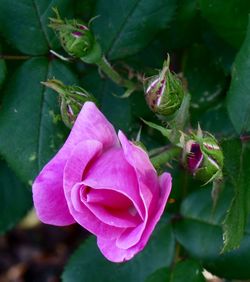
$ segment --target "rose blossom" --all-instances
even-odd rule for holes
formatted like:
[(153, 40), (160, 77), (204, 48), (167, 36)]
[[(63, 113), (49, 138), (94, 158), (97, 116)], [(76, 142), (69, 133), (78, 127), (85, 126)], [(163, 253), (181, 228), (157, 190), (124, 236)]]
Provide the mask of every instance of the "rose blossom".
[(163, 173), (159, 178), (144, 150), (127, 140), (126, 136), (120, 131), (117, 136), (113, 127), (92, 102), (86, 102), (83, 107), (66, 142), (53, 159), (43, 168), (33, 185), (33, 199), (38, 217), (44, 223), (63, 226), (77, 222), (96, 236), (98, 246), (105, 257), (114, 262), (120, 262), (128, 260), (144, 248), (155, 226), (162, 214), (171, 189), (171, 177), (169, 173)]

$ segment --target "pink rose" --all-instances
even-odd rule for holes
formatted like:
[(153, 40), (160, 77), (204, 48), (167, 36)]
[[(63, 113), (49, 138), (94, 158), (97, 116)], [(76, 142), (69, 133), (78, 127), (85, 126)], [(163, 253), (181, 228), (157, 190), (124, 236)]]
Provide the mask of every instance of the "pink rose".
[(145, 151), (131, 143), (121, 131), (116, 135), (114, 128), (92, 102), (86, 102), (83, 107), (66, 142), (53, 159), (43, 168), (33, 185), (33, 197), (37, 215), (43, 223), (63, 226), (77, 222), (97, 237), (97, 244), (106, 258), (114, 262), (120, 262), (128, 260), (144, 248), (155, 226), (162, 214), (171, 189), (171, 177), (169, 173), (163, 173), (159, 178)]

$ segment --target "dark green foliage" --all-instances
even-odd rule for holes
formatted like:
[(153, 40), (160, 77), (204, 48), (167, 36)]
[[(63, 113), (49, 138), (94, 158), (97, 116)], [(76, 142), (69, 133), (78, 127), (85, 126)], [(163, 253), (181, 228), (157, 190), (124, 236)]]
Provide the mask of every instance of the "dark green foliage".
[(5, 162), (1, 160), (0, 163), (0, 207), (1, 205), (0, 214), (0, 235), (10, 229), (13, 228), (32, 206), (32, 200), (30, 188), (24, 185), (17, 179), (15, 175), (10, 169)]
[(92, 281), (105, 282), (119, 281), (123, 282), (205, 282), (202, 273), (203, 267), (221, 277), (232, 279), (250, 279), (250, 229), (249, 225), (250, 201), (250, 151), (249, 147), (250, 119), (250, 27), (247, 23), (250, 6), (249, 0), (191, 0), (93, 0), (81, 1), (59, 0), (0, 0), (0, 153), (1, 157), (0, 170), (0, 233), (4, 233), (16, 225), (32, 206), (31, 193), (29, 186), (42, 168), (58, 150), (65, 140), (68, 132), (61, 119), (57, 94), (39, 82), (54, 78), (61, 80), (65, 84), (79, 84), (95, 96), (99, 107), (116, 129), (120, 129), (131, 139), (135, 139), (141, 127), (141, 139), (148, 151), (170, 144), (164, 136), (145, 124), (142, 119), (158, 125), (162, 124), (148, 108), (142, 91), (136, 91), (128, 98), (121, 98), (125, 90), (111, 81), (94, 65), (88, 65), (78, 61), (64, 62), (50, 53), (50, 48), (67, 57), (53, 31), (48, 27), (49, 17), (54, 16), (52, 7), (57, 7), (63, 19), (75, 17), (86, 22), (97, 15), (90, 25), (106, 56), (121, 75), (134, 79), (156, 75), (169, 52), (171, 60), (170, 69), (178, 74), (191, 96), (190, 127), (197, 128), (198, 122), (203, 129), (215, 135), (224, 152), (224, 177), (217, 203), (213, 202), (211, 195), (212, 185), (203, 187), (185, 172), (177, 157), (166, 170), (172, 173), (174, 185), (167, 208), (168, 221), (162, 220), (146, 248), (131, 261), (124, 264), (113, 264), (105, 260), (97, 248), (95, 238), (88, 238), (73, 255), (69, 261), (62, 276), (64, 282)]
[[(83, 281), (114, 282), (118, 281), (125, 282), (129, 281), (132, 282), (143, 282), (148, 275), (154, 272), (158, 268), (170, 266), (174, 253), (174, 239), (171, 227), (164, 220), (161, 225), (159, 225), (144, 251), (131, 261), (126, 263), (116, 264), (109, 262), (101, 255), (96, 246), (96, 241), (94, 237), (89, 238), (72, 256), (67, 266), (63, 275), (63, 282)], [(152, 260), (152, 254), (154, 254), (154, 258)]]

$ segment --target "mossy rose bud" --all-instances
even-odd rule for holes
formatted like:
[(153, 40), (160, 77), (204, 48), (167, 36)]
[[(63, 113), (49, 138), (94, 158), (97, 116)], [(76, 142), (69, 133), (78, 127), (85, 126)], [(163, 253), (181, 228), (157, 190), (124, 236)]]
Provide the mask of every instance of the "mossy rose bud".
[(206, 132), (201, 133), (203, 134), (198, 133), (197, 135), (192, 134), (187, 140), (184, 145), (183, 152), (183, 157), (184, 163), (187, 168), (193, 175), (196, 179), (200, 180), (205, 183), (207, 183), (222, 177), (223, 157), (223, 153), (215, 137), (210, 134)]
[(96, 102), (95, 98), (88, 92), (84, 89), (78, 86), (70, 86), (64, 85), (61, 81), (54, 79), (52, 79), (45, 82), (42, 82), (44, 85), (52, 89), (58, 93), (60, 98), (60, 107), (62, 119), (66, 126), (70, 128), (72, 127), (82, 107), (85, 102), (90, 101)]
[(169, 66), (169, 59), (164, 62), (163, 68), (159, 74), (150, 78), (146, 79), (144, 84), (145, 88), (145, 96), (147, 103), (151, 110), (157, 114), (164, 116), (168, 116), (174, 114), (180, 107), (182, 103), (184, 96), (184, 92), (182, 84), (179, 78), (175, 74), (170, 71)]
[(56, 18), (50, 18), (50, 26), (57, 34), (60, 40), (62, 46), (67, 53), (72, 56), (81, 59), (87, 63), (95, 63), (100, 60), (102, 54), (100, 46), (95, 39), (93, 34), (87, 25), (83, 22), (79, 20), (74, 19), (70, 20), (62, 20), (56, 8), (54, 10), (56, 14)]

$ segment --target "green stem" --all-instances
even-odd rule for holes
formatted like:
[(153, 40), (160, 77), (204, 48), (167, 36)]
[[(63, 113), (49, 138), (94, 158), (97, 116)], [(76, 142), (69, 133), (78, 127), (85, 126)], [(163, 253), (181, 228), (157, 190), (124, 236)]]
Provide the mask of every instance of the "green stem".
[(151, 158), (151, 163), (152, 161), (153, 166), (157, 168), (165, 164), (179, 155), (182, 149), (176, 146), (171, 148), (170, 148), (163, 152), (162, 152), (158, 155)]
[(119, 85), (128, 89), (135, 90), (143, 89), (141, 88), (143, 87), (129, 80), (125, 79), (115, 70), (114, 69), (104, 56), (102, 56), (100, 60), (97, 63), (97, 64), (101, 70), (102, 71), (114, 82)]
[(151, 150), (150, 149), (149, 156), (151, 158), (152, 158), (156, 156), (157, 155), (158, 155), (163, 152), (170, 148), (170, 145), (164, 145), (166, 146), (156, 148)]

